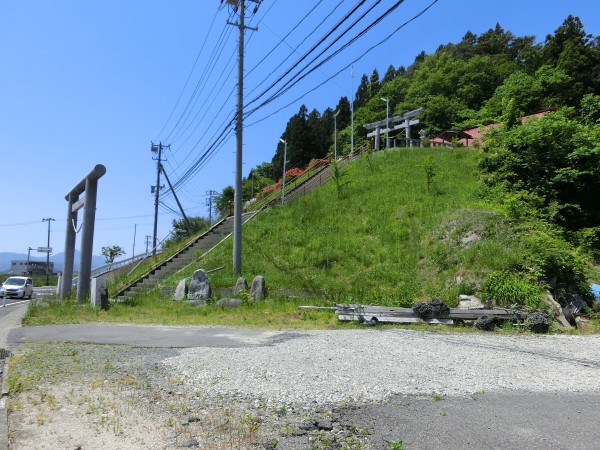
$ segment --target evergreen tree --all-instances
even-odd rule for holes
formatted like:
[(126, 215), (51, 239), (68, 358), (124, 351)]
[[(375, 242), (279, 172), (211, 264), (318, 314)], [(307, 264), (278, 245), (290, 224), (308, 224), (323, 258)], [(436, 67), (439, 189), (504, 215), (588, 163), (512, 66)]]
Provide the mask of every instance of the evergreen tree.
[(341, 97), (335, 109), (335, 110), (340, 112), (337, 117), (337, 126), (338, 130), (345, 128), (351, 124), (351, 110), (350, 103), (347, 97)]
[(363, 74), (359, 85), (355, 95), (354, 106), (355, 110), (364, 106), (367, 102), (369, 98), (368, 96), (369, 80), (366, 74)]
[(581, 20), (577, 17), (570, 15), (556, 31), (553, 35), (547, 35), (542, 55), (544, 63), (552, 65), (564, 71), (573, 81), (571, 88), (571, 105), (577, 105), (585, 93), (596, 93), (600, 87), (600, 71), (598, 53), (594, 48), (595, 42), (591, 36), (585, 33)]
[(382, 86), (391, 81), (397, 76), (397, 72), (393, 65), (390, 65), (387, 70), (382, 80), (381, 79), (381, 84)]
[[(301, 105), (298, 113), (289, 120), (282, 138), (287, 141), (287, 167), (301, 167), (303, 161), (310, 145), (310, 138), (307, 125), (308, 111), (305, 105)], [(273, 179), (277, 180), (281, 178), (283, 163), (284, 143), (278, 142), (276, 152), (272, 160), (273, 172)]]
[(371, 99), (375, 97), (378, 93), (381, 87), (381, 84), (379, 79), (379, 75), (377, 69), (374, 69), (371, 75), (369, 82), (367, 92), (368, 90), (368, 98)]

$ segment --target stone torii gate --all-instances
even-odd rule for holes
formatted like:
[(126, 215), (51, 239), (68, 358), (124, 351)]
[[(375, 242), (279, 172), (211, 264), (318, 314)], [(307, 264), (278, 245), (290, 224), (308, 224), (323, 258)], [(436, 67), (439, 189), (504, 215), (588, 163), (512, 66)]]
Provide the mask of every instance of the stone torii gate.
[[(81, 229), (81, 250), (78, 274), (77, 293), (77, 302), (83, 302), (90, 294), (92, 255), (98, 181), (106, 172), (106, 168), (99, 164), (94, 167), (89, 174), (76, 185), (65, 197), (68, 202), (68, 207), (63, 272), (60, 285), (60, 295), (63, 299), (72, 291), (75, 244), (77, 231), (77, 213), (79, 209), (84, 208), (83, 221)], [(85, 192), (85, 196), (80, 199), (80, 195)]]
[[(411, 138), (410, 127), (419, 123), (419, 119), (411, 120), (411, 119), (421, 113), (424, 109), (424, 107), (420, 107), (420, 108), (389, 118), (389, 123), (385, 120), (363, 125), (368, 130), (376, 130), (367, 134), (367, 137), (375, 137), (375, 146), (374, 150), (380, 150), (380, 136), (382, 132), (396, 131), (403, 128), (406, 129), (406, 139), (410, 140)], [(390, 124), (397, 124), (390, 128)], [(385, 126), (385, 128), (381, 128)]]

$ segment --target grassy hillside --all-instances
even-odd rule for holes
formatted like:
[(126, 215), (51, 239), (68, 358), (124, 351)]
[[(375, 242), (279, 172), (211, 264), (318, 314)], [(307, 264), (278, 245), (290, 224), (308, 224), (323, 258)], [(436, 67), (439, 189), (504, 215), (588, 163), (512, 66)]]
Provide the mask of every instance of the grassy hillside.
[[(471, 149), (402, 149), (365, 156), (342, 171), (339, 183), (334, 180), (287, 206), (270, 209), (243, 227), (243, 274), (250, 282), (258, 273), (264, 276), (272, 293), (278, 289), (320, 291), (324, 298), (336, 301), (408, 306), (417, 300), (438, 297), (452, 304), (456, 303), (458, 292), (472, 292), (480, 288), (482, 278), (491, 271), (503, 270), (520, 260), (524, 250), (497, 206), (481, 199), (477, 168), (478, 151)], [(231, 241), (208, 255), (197, 267), (208, 269), (224, 265), (225, 269), (210, 276), (216, 286), (230, 286), (236, 283), (231, 268)], [(191, 276), (191, 269), (182, 276)]]
[[(569, 258), (579, 258), (576, 252), (545, 224), (533, 218), (510, 221), (504, 209), (515, 208), (509, 203), (505, 207), (479, 183), (478, 161), (481, 151), (474, 149), (400, 149), (363, 156), (344, 169), (338, 177), (289, 205), (272, 207), (243, 226), (243, 276), (250, 282), (257, 275), (265, 276), (270, 298), (262, 302), (246, 304), (239, 310), (224, 310), (215, 306), (200, 308), (159, 298), (158, 291), (139, 296), (129, 304), (115, 303), (106, 312), (68, 302), (55, 303), (49, 307), (32, 306), (24, 319), (27, 324), (103, 321), (146, 323), (236, 325), (266, 327), (322, 327), (355, 326), (347, 323), (339, 325), (333, 314), (317, 311), (298, 311), (297, 305), (331, 306), (337, 303), (355, 303), (397, 306), (409, 306), (418, 301), (439, 297), (453, 307), (461, 292), (495, 300), (498, 306), (518, 302), (537, 308), (542, 288), (538, 283), (540, 269), (552, 262), (564, 272), (574, 266)], [(162, 283), (174, 290), (180, 279), (191, 276), (196, 269), (226, 268), (210, 274), (212, 287), (233, 287), (237, 278), (232, 272), (232, 243), (229, 239), (193, 265)], [(307, 291), (314, 295), (309, 298), (302, 297)]]

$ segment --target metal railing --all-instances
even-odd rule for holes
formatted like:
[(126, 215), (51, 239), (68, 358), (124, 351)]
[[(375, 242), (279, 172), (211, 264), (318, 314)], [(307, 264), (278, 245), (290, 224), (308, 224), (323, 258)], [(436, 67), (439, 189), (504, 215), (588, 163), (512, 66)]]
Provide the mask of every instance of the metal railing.
[(92, 278), (97, 277), (103, 274), (127, 265), (145, 258), (153, 254), (151, 252), (147, 252), (125, 259), (117, 261), (93, 268), (91, 274)]
[[(330, 178), (330, 167), (331, 165), (329, 160), (321, 159), (311, 165), (300, 175), (295, 178), (291, 181), (286, 182), (285, 201), (286, 202), (303, 195), (316, 187), (320, 186)], [(282, 194), (281, 188), (277, 188), (265, 195), (259, 195), (245, 207), (245, 211), (257, 211), (269, 205), (280, 201)], [(354, 152), (338, 159), (338, 166), (342, 168), (351, 161), (357, 158), (366, 150), (364, 146), (358, 149)]]

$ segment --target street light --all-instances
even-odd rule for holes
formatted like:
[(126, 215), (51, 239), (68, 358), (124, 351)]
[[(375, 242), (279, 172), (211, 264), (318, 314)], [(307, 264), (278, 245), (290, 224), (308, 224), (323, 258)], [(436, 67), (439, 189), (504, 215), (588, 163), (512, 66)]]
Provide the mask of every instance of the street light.
[(284, 144), (284, 149), (283, 166), (282, 187), (282, 196), (281, 201), (282, 205), (284, 205), (285, 195), (285, 178), (286, 168), (287, 148), (287, 141), (283, 139), (280, 139), (280, 142)]
[(339, 109), (336, 113), (335, 111), (333, 118), (334, 118), (334, 160), (337, 161), (337, 116), (339, 115), (340, 111)]
[(390, 147), (389, 146), (389, 98), (381, 98), (382, 101), (386, 102), (386, 148)]
[(45, 218), (41, 220), (44, 222), (48, 222), (48, 229), (47, 246), (46, 250), (47, 254), (46, 269), (46, 286), (50, 285), (49, 284), (49, 265), (50, 245), (50, 223), (51, 221), (55, 221), (55, 219), (51, 218)]

